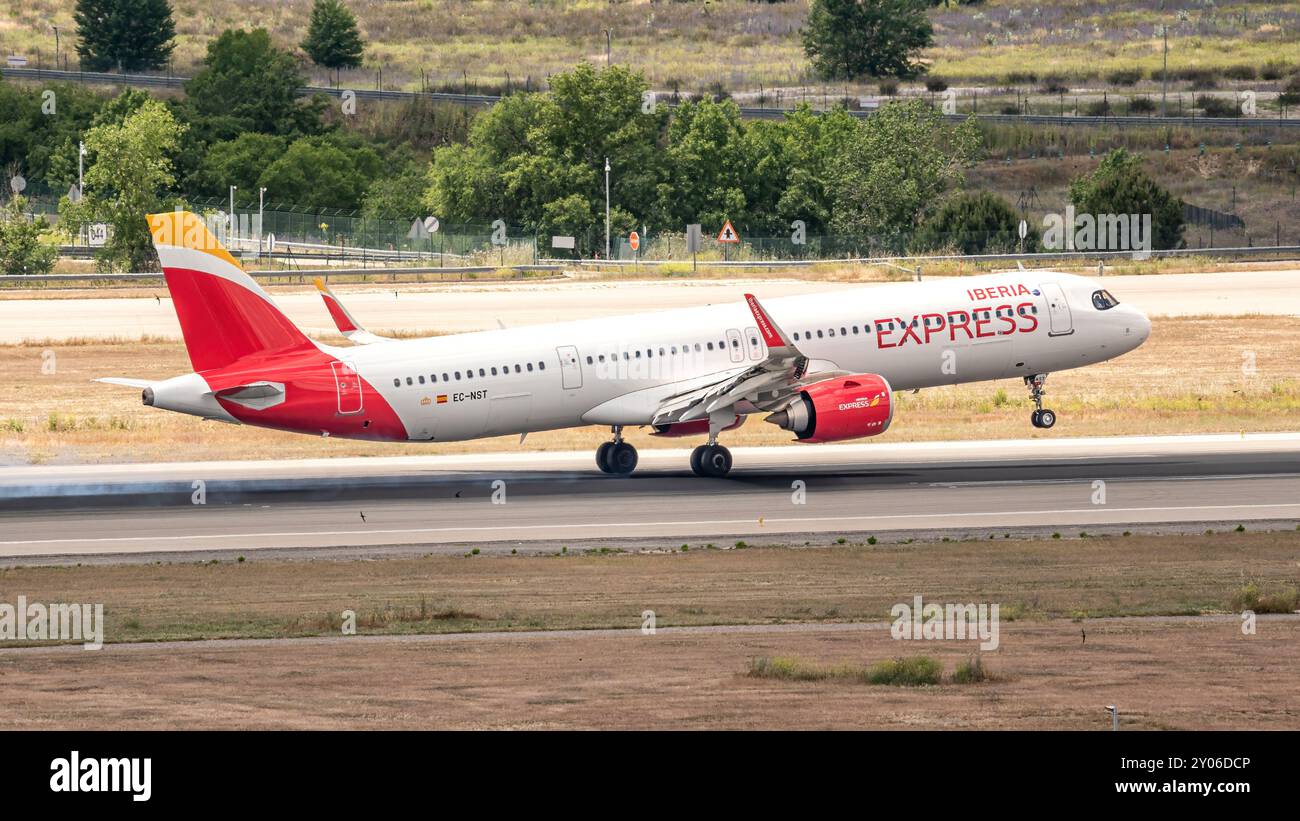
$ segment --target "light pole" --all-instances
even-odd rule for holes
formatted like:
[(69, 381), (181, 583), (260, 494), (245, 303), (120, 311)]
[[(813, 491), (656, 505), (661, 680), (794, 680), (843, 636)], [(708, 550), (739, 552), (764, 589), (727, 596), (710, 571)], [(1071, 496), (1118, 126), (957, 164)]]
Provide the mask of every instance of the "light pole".
[(232, 185), (229, 187), (230, 199), (228, 234), (229, 238), (234, 238), (236, 234), (236, 230), (234, 206), (234, 197), (237, 190), (237, 186)]
[(56, 39), (55, 68), (57, 71), (60, 67), (60, 61), (59, 57), (60, 53), (60, 46), (59, 25), (51, 25)]
[(84, 157), (87, 152), (83, 141), (79, 141), (78, 158), (78, 199), (80, 200), (84, 195)]
[(606, 200), (605, 219), (605, 258), (607, 262), (610, 258), (610, 190), (609, 186), (610, 172), (610, 163), (608, 157), (606, 157), (604, 166), (605, 174), (605, 196)]

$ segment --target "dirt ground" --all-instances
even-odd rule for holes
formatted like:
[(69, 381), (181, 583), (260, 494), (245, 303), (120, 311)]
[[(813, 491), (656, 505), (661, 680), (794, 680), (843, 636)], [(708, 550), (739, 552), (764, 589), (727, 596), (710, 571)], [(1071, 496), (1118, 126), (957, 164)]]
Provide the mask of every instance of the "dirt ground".
[[(1300, 531), (1028, 540), (980, 539), (909, 544), (673, 551), (627, 554), (238, 562), (11, 568), (0, 571), (0, 602), (102, 602), (105, 606), (105, 648), (0, 646), (0, 684), (6, 697), (0, 728), (1042, 728), (1107, 729), (1106, 704), (1119, 704), (1125, 728), (1300, 728), (1300, 617), (1260, 615), (1254, 636), (1241, 631), (1239, 593), (1250, 583), (1263, 595), (1291, 594), (1300, 586)], [(891, 607), (919, 595), (927, 602), (1000, 604), (1000, 646), (980, 655), (993, 680), (975, 684), (951, 684), (954, 668), (980, 651), (975, 641), (898, 641), (886, 629)], [(811, 665), (863, 665), (921, 654), (942, 663), (945, 683), (921, 688), (897, 688), (843, 680), (791, 681), (749, 677), (751, 658), (783, 656)], [(357, 636), (341, 636), (342, 610), (356, 611)], [(641, 633), (645, 610), (654, 611), (656, 634)]]
[(909, 688), (840, 681), (792, 681), (750, 678), (747, 673), (751, 657), (786, 655), (820, 663), (860, 663), (922, 652), (941, 661), (948, 673), (976, 650), (973, 642), (906, 642), (893, 640), (886, 629), (841, 630), (600, 636), (523, 636), (500, 639), (273, 642), (272, 646), (213, 645), (0, 652), (0, 675), (6, 701), (0, 728), (207, 728), (216, 729), (309, 728), (461, 729), (654, 728), (1110, 729), (1106, 705), (1118, 705), (1123, 729), (1300, 729), (1300, 690), (1294, 683), (1300, 660), (1300, 621), (1261, 619), (1256, 636), (1243, 635), (1236, 619), (1225, 620), (1066, 622), (1003, 625), (1000, 649), (981, 656), (994, 681)]
[[(1135, 351), (1111, 362), (1053, 375), (1047, 383), (1048, 402), (1061, 420), (1050, 433), (1029, 427), (1030, 402), (1024, 387), (1014, 380), (937, 388), (898, 396), (894, 425), (878, 441), (945, 440), (1060, 436), (1135, 435), (1283, 430), (1300, 410), (1300, 326), (1293, 317), (1260, 316), (1251, 318), (1191, 317), (1155, 318), (1150, 340)], [(390, 455), (511, 451), (520, 447), (516, 436), (443, 444), (368, 443), (334, 440), (212, 423), (140, 406), (138, 391), (90, 381), (105, 374), (161, 379), (191, 369), (183, 347), (175, 342), (149, 341), (116, 344), (0, 345), (0, 464), (64, 463)], [(595, 427), (530, 434), (528, 450), (594, 450), (608, 432)], [(733, 447), (788, 442), (789, 433), (754, 420), (725, 437)], [(682, 446), (683, 440), (656, 438), (639, 429), (628, 436), (637, 447)]]

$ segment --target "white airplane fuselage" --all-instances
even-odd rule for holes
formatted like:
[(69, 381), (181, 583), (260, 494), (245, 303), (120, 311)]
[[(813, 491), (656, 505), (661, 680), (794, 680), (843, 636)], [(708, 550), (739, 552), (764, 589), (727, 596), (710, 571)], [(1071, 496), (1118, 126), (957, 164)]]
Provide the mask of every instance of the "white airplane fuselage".
[[(588, 425), (635, 426), (648, 424), (664, 396), (704, 382), (729, 369), (743, 370), (768, 356), (753, 315), (744, 301), (724, 304), (351, 347), (321, 347), (372, 385), (397, 415), (412, 441), (449, 441)], [(1068, 273), (1020, 272), (863, 287), (764, 301), (770, 316), (811, 360), (808, 372), (880, 373), (898, 391), (1049, 373), (1097, 363), (1131, 351), (1147, 339), (1151, 324), (1142, 312), (1124, 303), (1100, 310), (1092, 296), (1104, 288), (1098, 281)], [(340, 412), (364, 412), (359, 394), (350, 398), (340, 392)]]

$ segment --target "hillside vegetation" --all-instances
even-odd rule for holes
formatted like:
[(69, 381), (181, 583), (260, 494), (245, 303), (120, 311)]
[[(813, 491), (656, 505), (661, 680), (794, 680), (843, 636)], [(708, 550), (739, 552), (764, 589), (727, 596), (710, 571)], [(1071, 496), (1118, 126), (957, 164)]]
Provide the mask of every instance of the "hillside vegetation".
[[(604, 61), (607, 29), (612, 30), (612, 60), (643, 73), (655, 88), (690, 91), (792, 88), (812, 82), (797, 34), (807, 14), (807, 0), (774, 3), (725, 0), (701, 2), (550, 0), (350, 0), (368, 44), (364, 67), (341, 75), (344, 84), (372, 86), (381, 81), (388, 88), (485, 88), (538, 82), (583, 60)], [(962, 84), (991, 84), (1032, 75), (1084, 80), (1137, 69), (1145, 79), (1162, 64), (1161, 24), (1170, 25), (1170, 70), (1258, 68), (1274, 60), (1300, 64), (1300, 4), (1235, 0), (1114, 0), (987, 0), (982, 4), (933, 9), (936, 44), (924, 53), (933, 73)], [(188, 74), (201, 59), (206, 42), (228, 27), (266, 27), (281, 46), (296, 47), (307, 27), (311, 0), (250, 3), (227, 0), (173, 0), (178, 41), (171, 70)], [(61, 27), (63, 56), (74, 69), (72, 0), (0, 0), (0, 51), (26, 55), (33, 64), (54, 65), (53, 24)]]

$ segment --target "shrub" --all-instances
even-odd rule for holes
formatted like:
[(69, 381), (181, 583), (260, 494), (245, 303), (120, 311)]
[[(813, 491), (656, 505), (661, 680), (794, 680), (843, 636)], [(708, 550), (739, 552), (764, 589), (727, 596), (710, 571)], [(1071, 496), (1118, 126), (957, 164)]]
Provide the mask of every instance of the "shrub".
[(1200, 106), (1206, 117), (1215, 118), (1232, 118), (1241, 116), (1241, 110), (1235, 99), (1222, 97), (1202, 96), (1199, 100)]
[(926, 78), (925, 82), (925, 86), (927, 90), (933, 93), (937, 93), (945, 91), (949, 88), (948, 82), (944, 79), (937, 76), (931, 76)]
[(1256, 67), (1249, 64), (1239, 64), (1226, 67), (1223, 71), (1223, 75), (1229, 79), (1242, 81), (1255, 80), (1258, 75)]
[(1054, 94), (1058, 95), (1067, 93), (1071, 90), (1065, 80), (1059, 76), (1055, 75), (1050, 75), (1044, 78), (1040, 90), (1046, 94)]
[(1260, 67), (1259, 74), (1260, 79), (1268, 81), (1276, 81), (1286, 76), (1291, 69), (1290, 64), (1282, 60), (1275, 59), (1266, 62)]
[[(917, 249), (926, 251), (949, 249), (965, 254), (1011, 251), (1019, 246), (1019, 216), (1009, 202), (995, 194), (982, 191), (962, 194), (950, 199), (930, 218), (922, 225), (913, 242)], [(1031, 231), (1024, 242), (1026, 250), (1035, 250), (1038, 244), (1037, 234)]]
[(1289, 78), (1283, 87), (1278, 99), (1279, 104), (1290, 107), (1300, 105), (1300, 72)]
[(1104, 97), (1100, 99), (1088, 102), (1084, 107), (1083, 112), (1085, 116), (1095, 117), (1112, 115), (1112, 109), (1108, 97)]
[(1171, 79), (1189, 82), (1192, 88), (1197, 90), (1212, 89), (1218, 87), (1218, 79), (1212, 70), (1204, 68), (1194, 68), (1173, 69), (1170, 73)]
[(1131, 114), (1147, 114), (1156, 111), (1156, 105), (1152, 99), (1148, 97), (1138, 97), (1128, 101), (1128, 112)]
[(1004, 76), (1004, 84), (1011, 86), (1029, 85), (1037, 82), (1038, 78), (1037, 74), (1033, 72), (1023, 71), (1013, 71)]
[(1128, 68), (1111, 71), (1106, 76), (1107, 82), (1113, 85), (1124, 86), (1132, 86), (1142, 79), (1143, 75), (1143, 70), (1136, 68)]
[(44, 217), (29, 218), (25, 212), (25, 199), (15, 195), (7, 206), (0, 210), (0, 275), (34, 275), (47, 274), (53, 269), (57, 256), (57, 246), (41, 242), (41, 236), (50, 227)]
[(942, 668), (939, 662), (927, 656), (917, 656), (909, 658), (900, 657), (875, 664), (867, 672), (867, 681), (872, 684), (898, 686), (921, 686), (938, 684), (941, 678)]
[(991, 680), (994, 676), (983, 666), (981, 656), (975, 655), (968, 661), (959, 664), (952, 675), (953, 682), (959, 684), (977, 683)]
[(1244, 586), (1235, 593), (1230, 601), (1230, 609), (1236, 611), (1250, 610), (1256, 613), (1291, 613), (1300, 608), (1300, 590), (1293, 588), (1262, 596), (1258, 585), (1252, 582)]

